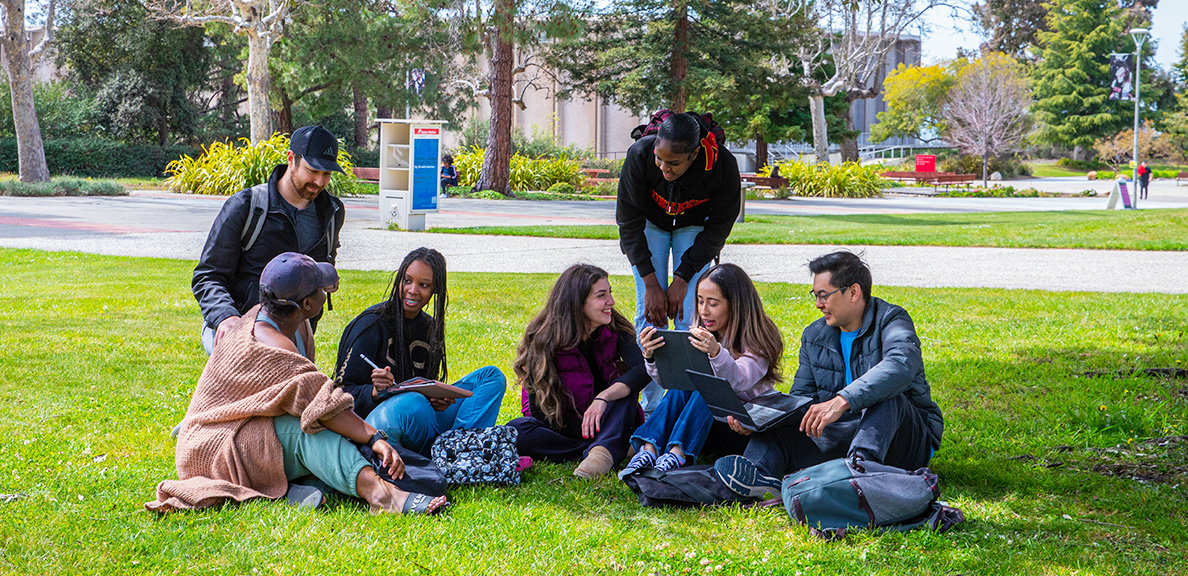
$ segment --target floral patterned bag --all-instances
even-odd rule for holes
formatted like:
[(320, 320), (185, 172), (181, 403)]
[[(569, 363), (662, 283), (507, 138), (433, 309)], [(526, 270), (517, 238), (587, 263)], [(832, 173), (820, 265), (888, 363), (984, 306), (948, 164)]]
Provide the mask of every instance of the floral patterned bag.
[(449, 485), (488, 483), (520, 484), (520, 472), (516, 469), (519, 459), (516, 443), (519, 432), (511, 426), (501, 425), (480, 429), (451, 429), (441, 434), (432, 445), (431, 458), (443, 473)]

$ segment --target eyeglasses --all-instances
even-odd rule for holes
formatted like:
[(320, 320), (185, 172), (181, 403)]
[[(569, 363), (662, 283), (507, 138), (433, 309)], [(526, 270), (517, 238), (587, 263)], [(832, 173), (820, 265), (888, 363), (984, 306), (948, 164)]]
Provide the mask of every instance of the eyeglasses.
[(815, 302), (822, 302), (827, 301), (829, 297), (838, 292), (843, 291), (849, 286), (845, 287), (839, 288), (829, 292), (823, 292), (819, 293), (811, 291), (810, 290), (808, 294), (809, 298)]

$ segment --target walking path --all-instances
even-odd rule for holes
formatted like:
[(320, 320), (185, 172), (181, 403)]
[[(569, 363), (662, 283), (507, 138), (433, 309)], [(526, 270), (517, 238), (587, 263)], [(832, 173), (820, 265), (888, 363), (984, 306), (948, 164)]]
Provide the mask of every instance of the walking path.
[[(1188, 253), (1174, 252), (871, 246), (849, 248), (864, 250), (881, 285), (932, 287), (983, 287), (1114, 292), (1188, 293)], [(0, 198), (0, 246), (197, 260), (207, 232), (224, 198), (145, 192), (117, 198)], [(379, 229), (376, 197), (346, 199), (348, 220), (343, 232), (339, 266), (345, 269), (394, 270), (406, 252), (423, 244), (445, 253), (452, 271), (485, 272), (559, 272), (575, 262), (594, 263), (614, 274), (631, 274), (616, 241), (396, 232)], [(964, 212), (1020, 210), (1102, 209), (1105, 198), (999, 199), (892, 197), (867, 200), (800, 199), (792, 201), (748, 202), (747, 214), (796, 214)], [(520, 202), (444, 199), (439, 213), (428, 216), (429, 227), (448, 226), (613, 223), (614, 202)], [(726, 245), (721, 258), (740, 264), (757, 280), (808, 283), (807, 261), (835, 247), (802, 245)], [(1188, 189), (1160, 191), (1153, 185), (1147, 208), (1188, 206)]]

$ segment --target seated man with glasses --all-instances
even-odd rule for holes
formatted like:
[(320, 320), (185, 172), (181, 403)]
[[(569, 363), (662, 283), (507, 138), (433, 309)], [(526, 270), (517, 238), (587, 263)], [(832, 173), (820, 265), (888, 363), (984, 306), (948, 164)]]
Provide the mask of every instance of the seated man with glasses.
[[(791, 393), (815, 399), (802, 420), (752, 436), (744, 455), (723, 458), (714, 465), (718, 476), (728, 487), (745, 496), (761, 497), (766, 493), (779, 494), (781, 476), (825, 461), (857, 454), (865, 459), (911, 470), (925, 466), (940, 445), (943, 423), (940, 407), (932, 400), (922, 361), (920, 341), (907, 310), (871, 296), (872, 277), (869, 269), (859, 256), (843, 250), (816, 258), (808, 264), (814, 280), (809, 297), (824, 316), (804, 329)], [(731, 428), (742, 435), (751, 433), (729, 417)]]

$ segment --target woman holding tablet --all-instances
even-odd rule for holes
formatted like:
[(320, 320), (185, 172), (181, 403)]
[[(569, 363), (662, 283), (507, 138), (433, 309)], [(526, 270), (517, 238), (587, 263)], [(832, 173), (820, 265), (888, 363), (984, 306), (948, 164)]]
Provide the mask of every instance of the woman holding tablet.
[[(689, 340), (695, 348), (707, 354), (715, 375), (728, 381), (738, 397), (744, 402), (774, 390), (773, 384), (781, 380), (779, 364), (783, 354), (783, 342), (779, 330), (765, 312), (754, 284), (741, 268), (733, 264), (719, 264), (707, 270), (697, 284), (695, 327), (691, 329)], [(714, 419), (706, 403), (696, 391), (669, 390), (655, 412), (630, 438), (637, 452), (620, 474), (621, 478), (643, 468), (652, 467), (662, 471), (678, 468), (697, 457), (710, 434)], [(654, 352), (665, 343), (652, 327), (644, 327), (640, 334), (640, 344), (649, 376), (661, 383), (653, 358)], [(722, 434), (736, 435), (743, 444), (744, 438), (721, 425)]]
[(591, 478), (603, 475), (627, 455), (630, 434), (643, 419), (637, 393), (649, 382), (632, 324), (615, 309), (607, 272), (593, 265), (577, 264), (563, 272), (552, 289), (544, 309), (530, 322), (518, 347), (514, 370), (522, 388), (522, 417), (509, 422), (519, 433), (517, 444), (521, 455), (555, 461), (582, 460), (573, 473), (580, 477)]
[[(418, 377), (444, 381), (447, 377), (446, 349), (444, 339), (447, 298), (445, 260), (439, 251), (423, 247), (409, 252), (396, 273), (389, 299), (372, 306), (351, 321), (345, 330), (339, 344), (336, 373), (343, 388), (355, 398), (354, 410), (370, 424), (385, 432), (393, 442), (427, 456), (435, 439), (444, 431), (452, 428), (475, 429), (493, 426), (506, 388), (506, 379), (497, 367), (487, 366), (468, 374), (452, 384), (473, 394), (465, 398), (429, 398), (413, 391), (389, 396), (383, 392), (399, 383)], [(432, 300), (433, 317), (423, 311)]]

